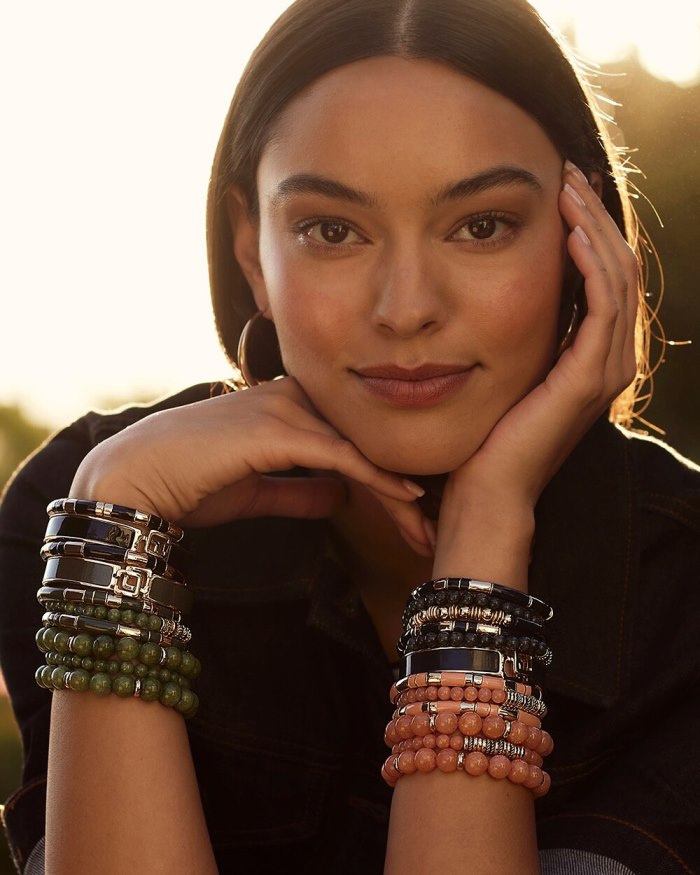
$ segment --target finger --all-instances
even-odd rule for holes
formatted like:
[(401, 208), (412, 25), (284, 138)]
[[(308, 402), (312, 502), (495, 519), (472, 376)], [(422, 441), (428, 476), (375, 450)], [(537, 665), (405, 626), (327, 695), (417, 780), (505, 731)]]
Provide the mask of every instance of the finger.
[(424, 556), (433, 556), (433, 545), (426, 526), (427, 521), (417, 503), (397, 502), (370, 489), (392, 519), (404, 538), (415, 551)]

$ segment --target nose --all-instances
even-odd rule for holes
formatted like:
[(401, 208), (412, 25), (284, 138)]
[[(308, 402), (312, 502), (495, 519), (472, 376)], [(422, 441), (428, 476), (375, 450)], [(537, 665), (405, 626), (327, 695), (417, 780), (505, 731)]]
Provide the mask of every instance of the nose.
[(421, 252), (414, 240), (413, 244), (393, 247), (385, 251), (377, 272), (373, 321), (376, 327), (383, 332), (394, 334), (402, 338), (410, 338), (420, 334), (429, 334), (439, 330), (446, 317), (446, 302), (441, 290), (441, 285), (435, 265), (431, 265), (429, 255)]

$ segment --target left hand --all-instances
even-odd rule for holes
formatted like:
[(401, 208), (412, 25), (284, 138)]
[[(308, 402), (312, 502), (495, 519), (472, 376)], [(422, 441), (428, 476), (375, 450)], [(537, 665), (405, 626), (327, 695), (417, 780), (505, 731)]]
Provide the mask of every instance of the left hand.
[[(546, 377), (498, 421), (479, 450), (449, 476), (442, 500), (435, 567), (460, 563), (458, 556), (467, 554), (465, 537), (469, 539), (473, 551), (473, 536), (466, 533), (465, 519), (485, 516), (498, 525), (528, 526), (542, 490), (596, 419), (606, 410), (614, 398), (634, 380), (637, 371), (634, 342), (638, 295), (639, 271), (637, 256), (582, 173), (567, 162), (563, 178), (575, 195), (564, 187), (560, 194), (560, 212), (572, 230), (568, 238), (568, 251), (583, 276), (588, 310), (572, 345), (566, 349)], [(438, 569), (439, 574), (454, 573)]]

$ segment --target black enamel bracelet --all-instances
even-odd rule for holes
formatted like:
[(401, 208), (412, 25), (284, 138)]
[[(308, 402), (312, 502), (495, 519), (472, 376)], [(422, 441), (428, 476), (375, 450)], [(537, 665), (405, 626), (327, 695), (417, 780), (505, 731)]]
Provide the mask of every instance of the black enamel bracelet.
[(57, 540), (81, 540), (106, 544), (128, 550), (132, 550), (158, 558), (174, 566), (180, 571), (184, 571), (184, 563), (187, 555), (183, 547), (172, 541), (167, 535), (155, 530), (145, 532), (136, 526), (107, 520), (100, 520), (90, 517), (65, 514), (55, 514), (49, 518), (45, 536), (45, 542)]
[(37, 591), (37, 600), (42, 604), (52, 601), (61, 601), (95, 607), (104, 607), (108, 609), (130, 609), (136, 612), (172, 620), (179, 623), (181, 619), (180, 612), (149, 602), (141, 601), (107, 591), (77, 588), (52, 587), (44, 586)]
[(118, 637), (130, 637), (141, 643), (151, 642), (163, 646), (173, 645), (179, 647), (185, 647), (191, 639), (191, 632), (188, 627), (178, 624), (173, 624), (174, 629), (165, 628), (161, 631), (150, 631), (126, 624), (113, 622), (93, 617), (49, 611), (44, 613), (42, 617), (43, 626), (51, 626), (76, 632), (88, 632), (95, 635), (106, 634)]
[(55, 540), (44, 543), (40, 552), (41, 557), (46, 560), (52, 557), (68, 557), (90, 559), (131, 567), (147, 569), (155, 574), (183, 584), (184, 576), (165, 560), (139, 552), (108, 544), (80, 541), (63, 541)]
[(506, 655), (490, 649), (472, 648), (452, 648), (448, 647), (409, 653), (402, 658), (399, 670), (399, 676), (404, 677), (425, 672), (434, 673), (444, 671), (456, 671), (492, 675), (503, 678), (512, 678), (528, 685), (544, 687), (544, 673), (541, 666), (535, 665), (530, 655), (518, 654)]
[(183, 584), (155, 575), (147, 568), (125, 568), (105, 562), (68, 557), (54, 557), (47, 560), (43, 581), (44, 585), (59, 583), (85, 586), (144, 601), (151, 601), (175, 611), (186, 613), (191, 610), (193, 598), (191, 593)]
[(47, 507), (47, 515), (63, 514), (82, 515), (121, 522), (132, 523), (145, 530), (155, 530), (166, 534), (173, 542), (180, 542), (184, 536), (183, 530), (177, 526), (156, 515), (145, 513), (133, 508), (101, 502), (81, 499), (67, 498), (62, 498), (51, 501)]

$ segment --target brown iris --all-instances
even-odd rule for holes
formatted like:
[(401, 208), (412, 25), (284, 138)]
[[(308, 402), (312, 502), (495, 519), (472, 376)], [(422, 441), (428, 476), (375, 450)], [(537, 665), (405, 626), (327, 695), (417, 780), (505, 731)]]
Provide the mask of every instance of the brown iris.
[(490, 217), (483, 217), (469, 222), (466, 227), (471, 235), (477, 239), (486, 239), (492, 236), (496, 229), (496, 220)]
[(343, 242), (347, 237), (349, 230), (347, 226), (339, 223), (331, 222), (325, 222), (320, 224), (320, 232), (326, 242), (333, 243)]

